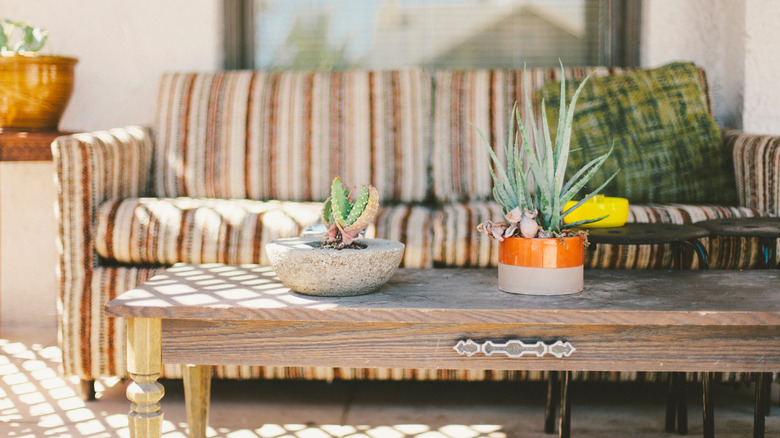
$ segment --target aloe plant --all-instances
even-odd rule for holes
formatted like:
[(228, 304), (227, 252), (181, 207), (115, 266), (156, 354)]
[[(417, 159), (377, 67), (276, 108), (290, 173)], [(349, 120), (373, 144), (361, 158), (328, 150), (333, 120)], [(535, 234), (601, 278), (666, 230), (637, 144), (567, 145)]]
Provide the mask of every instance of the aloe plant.
[[(528, 128), (523, 124), (516, 102), (510, 116), (508, 141), (504, 146), (506, 165), (502, 165), (483, 133), (475, 127), (490, 156), (492, 163), (490, 170), (494, 185), (493, 196), (503, 209), (507, 222), (495, 224), (489, 221), (479, 225), (478, 229), (489, 236), (501, 240), (519, 233), (525, 237), (541, 237), (562, 236), (566, 229), (604, 219), (600, 218), (564, 224), (563, 218), (598, 193), (615, 177), (616, 173), (569, 209), (562, 210), (595, 174), (600, 167), (612, 152), (613, 147), (606, 153), (590, 161), (576, 172), (569, 180), (565, 181), (566, 166), (571, 148), (570, 143), (575, 104), (583, 87), (590, 75), (582, 81), (567, 106), (565, 93), (566, 87), (562, 63), (561, 74), (560, 108), (555, 141), (552, 140), (544, 102), (541, 107), (542, 122), (541, 133), (537, 127), (531, 103), (527, 80), (524, 84), (525, 94), (525, 106), (531, 121), (530, 128), (536, 144), (529, 142)], [(515, 133), (515, 123), (519, 131)]]
[(324, 204), (322, 214), (322, 219), (328, 230), (326, 245), (340, 249), (351, 244), (358, 236), (374, 219), (378, 211), (379, 197), (377, 189), (370, 185), (363, 185), (351, 191), (343, 185), (340, 177), (335, 177), (331, 186), (331, 194)]
[[(6, 19), (0, 19), (0, 52), (4, 52), (11, 51), (20, 54), (38, 52), (44, 47), (48, 39), (48, 34), (47, 30), (33, 26), (28, 23)], [(19, 29), (21, 33), (21, 39), (14, 44), (11, 42), (15, 29)]]

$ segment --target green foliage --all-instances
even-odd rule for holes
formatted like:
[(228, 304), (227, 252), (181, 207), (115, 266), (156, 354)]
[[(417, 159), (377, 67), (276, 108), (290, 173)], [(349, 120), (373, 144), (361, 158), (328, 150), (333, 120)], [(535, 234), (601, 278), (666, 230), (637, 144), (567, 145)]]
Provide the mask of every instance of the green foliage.
[[(542, 130), (537, 129), (527, 82), (525, 84), (525, 107), (531, 121), (531, 128), (535, 142), (531, 145), (528, 128), (523, 123), (516, 103), (512, 110), (508, 140), (505, 146), (506, 168), (503, 167), (484, 135), (477, 129), (480, 136), (489, 153), (492, 162), (491, 173), (494, 183), (493, 196), (506, 214), (517, 207), (521, 210), (538, 211), (536, 219), (542, 230), (551, 235), (560, 234), (563, 229), (596, 221), (602, 218), (569, 224), (563, 224), (563, 218), (603, 189), (615, 177), (617, 171), (599, 187), (566, 211), (562, 209), (592, 177), (610, 154), (612, 150), (590, 161), (565, 182), (566, 165), (569, 158), (572, 123), (576, 101), (589, 76), (578, 87), (567, 106), (565, 95), (565, 80), (561, 63), (561, 93), (559, 119), (554, 143), (547, 122), (545, 105), (542, 101)], [(518, 130), (515, 134), (515, 123)]]
[(330, 32), (333, 19), (333, 12), (325, 8), (314, 9), (297, 14), (292, 24), (290, 31), (283, 42), (276, 50), (273, 63), (270, 67), (276, 70), (316, 70), (320, 71), (345, 70), (354, 67), (346, 53), (349, 39), (338, 42), (331, 41)]
[(368, 187), (364, 185), (360, 187), (360, 192), (357, 198), (351, 208), (349, 214), (346, 219), (347, 226), (353, 223), (358, 219), (365, 209), (369, 199), (369, 191)]
[(350, 190), (343, 186), (340, 177), (335, 177), (332, 183), (331, 190), (331, 195), (325, 202), (323, 209), (323, 220), (326, 225), (330, 225), (337, 224), (342, 227), (347, 227), (355, 222), (365, 210), (369, 200), (369, 187), (364, 185), (359, 188), (359, 194), (354, 203), (349, 200)]
[[(41, 28), (31, 26), (29, 23), (9, 20), (10, 19), (0, 19), (0, 52), (12, 51), (21, 54), (38, 52), (44, 47), (48, 39), (48, 32)], [(21, 32), (20, 40), (13, 45), (12, 38), (16, 29)]]

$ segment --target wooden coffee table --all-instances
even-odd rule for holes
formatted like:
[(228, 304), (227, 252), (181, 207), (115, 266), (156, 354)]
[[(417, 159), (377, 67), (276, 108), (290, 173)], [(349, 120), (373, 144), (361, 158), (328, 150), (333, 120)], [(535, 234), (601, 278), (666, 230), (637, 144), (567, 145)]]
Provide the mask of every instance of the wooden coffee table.
[[(780, 271), (586, 271), (585, 291), (575, 295), (544, 297), (508, 294), (497, 290), (495, 269), (400, 270), (378, 293), (357, 297), (319, 298), (295, 294), (278, 282), (270, 268), (253, 265), (240, 266), (179, 264), (106, 304), (108, 314), (128, 318), (128, 369), (133, 380), (126, 393), (131, 402), (130, 425), (132, 436), (161, 436), (162, 414), (159, 402), (165, 392), (158, 381), (162, 363), (185, 364), (185, 388), (190, 436), (206, 436), (211, 365), (233, 364), (238, 365), (521, 370), (564, 370), (562, 394), (568, 394), (568, 371), (617, 371), (766, 372), (780, 370)], [(563, 397), (559, 435), (569, 435), (569, 397)], [(763, 437), (763, 415), (756, 413), (755, 434)], [(712, 421), (711, 401), (705, 403), (704, 423)], [(705, 385), (705, 402), (710, 386)]]

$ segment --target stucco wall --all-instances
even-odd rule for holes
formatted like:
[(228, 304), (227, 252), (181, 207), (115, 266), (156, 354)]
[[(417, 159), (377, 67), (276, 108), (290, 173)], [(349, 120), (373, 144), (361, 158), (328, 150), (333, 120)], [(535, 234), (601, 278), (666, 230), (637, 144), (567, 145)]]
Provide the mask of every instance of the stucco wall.
[(690, 60), (705, 68), (710, 83), (716, 119), (722, 125), (758, 133), (780, 134), (780, 51), (775, 47), (780, 35), (777, 24), (780, 20), (780, 2), (771, 0), (643, 0), (643, 13), (641, 61), (643, 66), (652, 67), (678, 60)]
[[(217, 70), (222, 64), (221, 2), (217, 0), (55, 0), (0, 0), (0, 17), (28, 21), (49, 30), (50, 42), (44, 52), (77, 57), (75, 90), (59, 128), (65, 130), (98, 130), (134, 124), (152, 126), (158, 84), (161, 73), (168, 70)], [(56, 261), (54, 204), (56, 193), (53, 181), (54, 165), (50, 162), (0, 162), (0, 324), (17, 327), (52, 326), (56, 325)]]
[(780, 40), (780, 1), (770, 0), (749, 0), (746, 10), (745, 49), (745, 82), (743, 123), (745, 131), (763, 133), (780, 134), (780, 48), (778, 44)]
[(133, 0), (0, 0), (0, 14), (4, 17), (28, 21), (49, 30), (49, 49), (53, 54), (73, 56), (80, 60), (76, 70), (76, 82), (74, 92), (61, 124), (61, 128), (77, 130), (95, 130), (135, 124), (151, 126), (159, 77), (162, 72), (173, 69), (192, 70), (216, 70), (222, 65), (222, 47), (221, 2), (217, 0)]

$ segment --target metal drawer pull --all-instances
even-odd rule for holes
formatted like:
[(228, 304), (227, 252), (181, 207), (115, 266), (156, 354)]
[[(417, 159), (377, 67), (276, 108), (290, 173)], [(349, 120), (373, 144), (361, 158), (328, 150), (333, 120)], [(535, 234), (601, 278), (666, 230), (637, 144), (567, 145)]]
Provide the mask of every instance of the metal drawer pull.
[(495, 354), (503, 354), (512, 358), (518, 358), (524, 356), (531, 356), (542, 357), (549, 354), (558, 358), (568, 357), (576, 350), (571, 343), (559, 340), (551, 344), (547, 344), (541, 341), (533, 343), (528, 343), (518, 340), (510, 340), (504, 343), (495, 343), (489, 340), (482, 343), (476, 342), (470, 338), (466, 340), (460, 340), (453, 348), (460, 354), (470, 357), (478, 353), (482, 353), (488, 356)]

